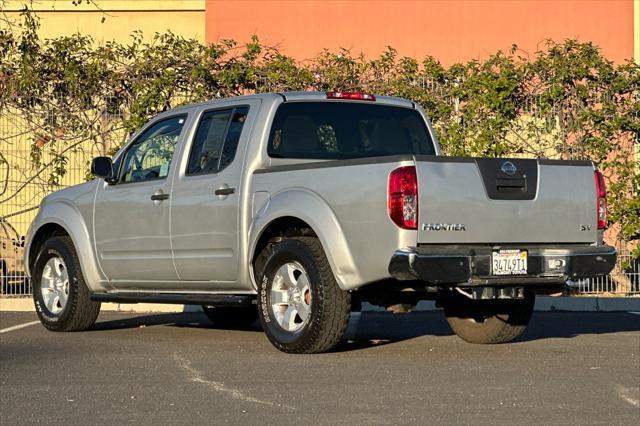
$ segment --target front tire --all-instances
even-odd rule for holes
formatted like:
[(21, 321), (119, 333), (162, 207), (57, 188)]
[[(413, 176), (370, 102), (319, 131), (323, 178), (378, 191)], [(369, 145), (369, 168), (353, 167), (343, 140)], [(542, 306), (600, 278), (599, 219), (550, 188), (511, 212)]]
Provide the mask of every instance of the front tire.
[(49, 239), (44, 243), (35, 263), (32, 276), (33, 296), (37, 315), (44, 327), (52, 331), (80, 331), (88, 329), (94, 324), (100, 310), (100, 302), (92, 301), (82, 273), (79, 260), (72, 241), (68, 236), (60, 236)]
[(297, 237), (286, 239), (270, 248), (266, 248), (261, 257), (262, 272), (258, 274), (258, 304), (261, 324), (270, 342), (279, 350), (289, 353), (318, 353), (328, 351), (338, 343), (344, 334), (349, 320), (351, 303), (350, 293), (344, 291), (339, 288), (320, 242), (315, 237)]
[(459, 337), (468, 343), (481, 344), (498, 344), (512, 341), (524, 332), (531, 318), (535, 302), (535, 294), (527, 291), (524, 299), (516, 300), (470, 300), (462, 296), (458, 295), (444, 305), (444, 311), (447, 321), (452, 331)]

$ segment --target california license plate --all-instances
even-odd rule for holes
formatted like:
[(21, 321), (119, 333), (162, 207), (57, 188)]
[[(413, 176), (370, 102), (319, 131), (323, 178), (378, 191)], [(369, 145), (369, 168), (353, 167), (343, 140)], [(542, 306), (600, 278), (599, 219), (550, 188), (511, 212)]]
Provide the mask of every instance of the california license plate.
[(492, 275), (527, 275), (527, 258), (528, 260), (527, 250), (513, 249), (496, 250), (492, 252)]

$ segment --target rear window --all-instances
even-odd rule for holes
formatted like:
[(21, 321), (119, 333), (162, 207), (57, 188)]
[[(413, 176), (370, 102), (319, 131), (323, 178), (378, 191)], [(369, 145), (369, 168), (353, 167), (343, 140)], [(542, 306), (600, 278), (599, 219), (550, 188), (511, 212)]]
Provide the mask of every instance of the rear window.
[(435, 155), (434, 145), (422, 116), (414, 109), (384, 105), (344, 102), (292, 102), (281, 104), (276, 113), (270, 135), (267, 153), (272, 157), (283, 158), (327, 159), (344, 159), (406, 154), (425, 155)]

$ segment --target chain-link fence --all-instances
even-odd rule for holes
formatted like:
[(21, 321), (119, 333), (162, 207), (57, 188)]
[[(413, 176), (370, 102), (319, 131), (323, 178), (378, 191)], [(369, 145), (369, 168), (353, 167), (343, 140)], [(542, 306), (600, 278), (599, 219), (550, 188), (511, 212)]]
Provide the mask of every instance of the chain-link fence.
[[(26, 116), (20, 110), (5, 106), (0, 106), (0, 294), (8, 296), (27, 296), (31, 294), (30, 284), (26, 277), (23, 263), (24, 237), (42, 199), (51, 192), (86, 181), (88, 168), (92, 158), (107, 153), (111, 146), (119, 145), (124, 139), (121, 116), (88, 110), (82, 117), (93, 131), (89, 134), (83, 131), (69, 131), (70, 126), (61, 123), (60, 115), (49, 105), (51, 113), (34, 116)], [(65, 103), (58, 101), (61, 106)]]
[[(52, 112), (35, 116), (25, 116), (20, 110), (0, 106), (0, 279), (2, 295), (17, 297), (31, 295), (31, 288), (25, 276), (22, 262), (23, 252), (23, 238), (42, 198), (53, 191), (85, 181), (91, 158), (106, 153), (123, 142), (126, 136), (122, 124), (125, 117), (99, 105), (108, 105), (110, 100), (96, 101), (96, 110), (83, 112), (82, 117), (69, 117), (67, 112), (60, 112), (60, 108), (64, 108), (64, 101), (51, 102), (45, 107)], [(632, 262), (628, 252), (622, 251), (615, 269), (610, 276), (569, 283), (567, 294), (590, 294), (640, 295), (640, 268), (637, 260)], [(513, 124), (511, 137), (529, 137), (532, 127), (539, 127), (537, 120), (541, 122), (537, 106), (533, 103), (528, 114)], [(538, 138), (538, 144), (533, 152), (521, 152), (522, 156), (548, 155), (560, 137), (551, 131)], [(441, 86), (419, 83), (430, 90), (442, 91)]]

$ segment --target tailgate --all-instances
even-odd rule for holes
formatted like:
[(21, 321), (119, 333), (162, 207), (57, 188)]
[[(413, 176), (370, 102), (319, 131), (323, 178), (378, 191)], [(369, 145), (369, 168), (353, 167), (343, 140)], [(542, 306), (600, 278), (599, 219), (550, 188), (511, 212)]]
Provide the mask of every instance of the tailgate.
[(593, 163), (586, 161), (468, 158), (417, 156), (416, 163), (419, 197), (419, 224), (418, 243), (592, 243), (597, 240), (596, 199)]

